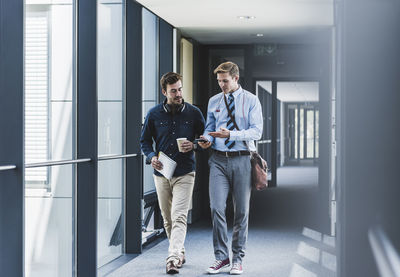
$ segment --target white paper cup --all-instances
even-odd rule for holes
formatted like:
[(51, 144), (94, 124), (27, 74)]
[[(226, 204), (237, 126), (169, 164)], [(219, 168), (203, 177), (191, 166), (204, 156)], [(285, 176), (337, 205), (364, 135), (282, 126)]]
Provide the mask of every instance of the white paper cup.
[(187, 140), (187, 138), (178, 138), (176, 139), (177, 143), (179, 152), (183, 152), (182, 146), (181, 146), (183, 142)]

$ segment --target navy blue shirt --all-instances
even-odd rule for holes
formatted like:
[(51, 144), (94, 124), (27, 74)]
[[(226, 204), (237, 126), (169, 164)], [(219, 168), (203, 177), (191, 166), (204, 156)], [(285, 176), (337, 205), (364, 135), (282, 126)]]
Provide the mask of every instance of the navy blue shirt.
[[(194, 141), (195, 138), (203, 134), (205, 125), (205, 120), (200, 110), (196, 107), (184, 102), (182, 106), (174, 115), (170, 110), (165, 100), (164, 103), (157, 105), (150, 110), (147, 115), (142, 130), (140, 141), (142, 150), (146, 157), (146, 163), (150, 165), (152, 156), (158, 155), (159, 150), (163, 152), (176, 162), (178, 163), (173, 176), (181, 176), (186, 174), (195, 170), (195, 160), (193, 150), (185, 153), (179, 152), (176, 140), (178, 138), (185, 137), (190, 141)], [(154, 175), (163, 176), (158, 171), (154, 170)], [(155, 152), (153, 148), (153, 140), (155, 143)]]

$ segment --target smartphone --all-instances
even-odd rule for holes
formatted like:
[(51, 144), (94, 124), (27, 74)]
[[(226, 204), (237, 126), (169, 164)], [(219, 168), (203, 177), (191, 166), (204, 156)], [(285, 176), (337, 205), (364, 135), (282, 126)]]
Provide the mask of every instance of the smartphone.
[(202, 142), (203, 143), (207, 143), (208, 141), (208, 140), (201, 138), (197, 138), (199, 139), (195, 139), (195, 143)]

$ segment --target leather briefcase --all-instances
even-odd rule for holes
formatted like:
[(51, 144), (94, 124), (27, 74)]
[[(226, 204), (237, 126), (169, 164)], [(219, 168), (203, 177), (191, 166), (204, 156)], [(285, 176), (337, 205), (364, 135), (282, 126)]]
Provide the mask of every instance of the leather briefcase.
[(251, 166), (252, 182), (252, 186), (254, 190), (260, 191), (265, 190), (268, 186), (268, 169), (267, 162), (256, 152), (252, 151), (251, 154)]

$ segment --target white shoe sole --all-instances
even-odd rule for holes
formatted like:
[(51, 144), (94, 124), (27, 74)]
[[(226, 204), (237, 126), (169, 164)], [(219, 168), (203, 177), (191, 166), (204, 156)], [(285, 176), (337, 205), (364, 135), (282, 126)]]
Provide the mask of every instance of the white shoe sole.
[(207, 269), (207, 273), (213, 275), (213, 274), (217, 274), (221, 272), (227, 272), (227, 270), (226, 269), (230, 267), (230, 264), (228, 264), (224, 266), (217, 270), (214, 270), (210, 268)]
[(243, 272), (244, 271), (230, 271), (230, 275), (241, 275)]

